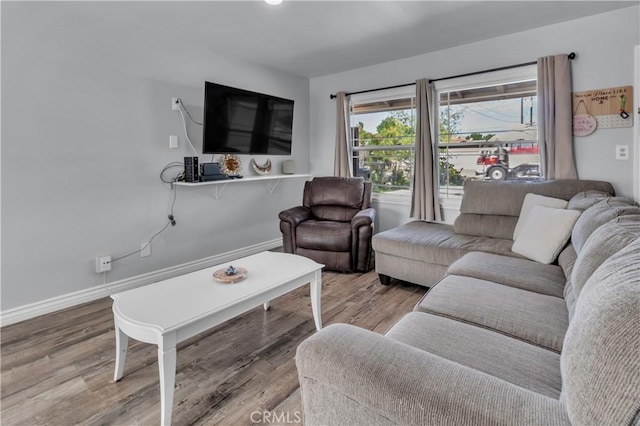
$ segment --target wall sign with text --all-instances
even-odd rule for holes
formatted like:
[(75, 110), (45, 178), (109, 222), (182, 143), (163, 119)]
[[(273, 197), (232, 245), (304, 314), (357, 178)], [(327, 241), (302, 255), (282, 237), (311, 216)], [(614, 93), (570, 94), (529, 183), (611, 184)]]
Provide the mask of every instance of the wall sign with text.
[(632, 115), (633, 107), (632, 86), (619, 87), (603, 89), (599, 89), (573, 93), (572, 105), (573, 109), (573, 134), (577, 136), (585, 136), (598, 129), (606, 128), (627, 127), (633, 127), (633, 122)]

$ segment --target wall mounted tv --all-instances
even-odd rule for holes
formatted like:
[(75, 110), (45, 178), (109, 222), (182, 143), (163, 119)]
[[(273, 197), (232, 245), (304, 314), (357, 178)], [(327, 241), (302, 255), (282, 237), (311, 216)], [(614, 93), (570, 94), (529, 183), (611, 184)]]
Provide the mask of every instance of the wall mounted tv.
[(291, 155), (293, 115), (294, 101), (213, 83), (205, 81), (203, 136), (203, 154), (225, 153), (248, 154)]

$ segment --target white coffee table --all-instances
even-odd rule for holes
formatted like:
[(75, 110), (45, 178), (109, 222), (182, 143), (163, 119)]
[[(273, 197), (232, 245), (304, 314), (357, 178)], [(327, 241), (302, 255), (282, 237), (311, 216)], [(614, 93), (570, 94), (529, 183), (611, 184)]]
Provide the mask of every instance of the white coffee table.
[(116, 342), (116, 360), (114, 380), (119, 381), (123, 376), (129, 337), (144, 342), (158, 345), (158, 356), (161, 398), (161, 425), (169, 425), (171, 421), (176, 369), (176, 345), (223, 322), (233, 318), (262, 304), (268, 310), (270, 301), (310, 282), (311, 304), (316, 330), (322, 329), (321, 312), (321, 269), (323, 265), (301, 256), (285, 253), (263, 252), (230, 262), (233, 266), (246, 268), (249, 276), (236, 284), (224, 284), (212, 279), (213, 272), (230, 264), (220, 265), (112, 295)]

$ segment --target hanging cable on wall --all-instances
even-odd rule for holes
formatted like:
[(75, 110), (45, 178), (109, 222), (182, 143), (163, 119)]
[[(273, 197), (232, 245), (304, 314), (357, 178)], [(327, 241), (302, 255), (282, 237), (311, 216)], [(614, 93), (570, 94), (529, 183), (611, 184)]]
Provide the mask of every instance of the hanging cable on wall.
[(188, 110), (186, 106), (180, 98), (177, 99), (181, 107), (187, 114), (190, 120), (195, 124), (202, 126), (204, 124), (195, 120), (191, 115)]
[(183, 111), (186, 111), (191, 121), (199, 125), (203, 124), (195, 121), (184, 105), (184, 104), (180, 98), (177, 98), (178, 107), (177, 112), (178, 110), (180, 119), (186, 139), (196, 156), (199, 155), (197, 151), (191, 141), (188, 132), (186, 124), (185, 116)]
[[(111, 263), (121, 260), (142, 252), (148, 248), (155, 239), (170, 227), (176, 226), (177, 223), (174, 214), (174, 209), (177, 193), (177, 187), (173, 183), (184, 179), (184, 163), (176, 161), (168, 164), (164, 166), (160, 173), (160, 179), (163, 183), (170, 184), (173, 194), (169, 213), (167, 216), (167, 223), (161, 229), (151, 236), (146, 244), (139, 249), (130, 252), (124, 255), (113, 258), (110, 262)], [(196, 156), (198, 156), (198, 153), (191, 141), (188, 132), (184, 112), (186, 112), (190, 120), (195, 124), (202, 126), (202, 124), (194, 119), (180, 98), (176, 98), (175, 101), (178, 106), (179, 117), (186, 139)], [(165, 173), (174, 168), (178, 168), (181, 170), (172, 178), (167, 180)]]
[[(163, 183), (171, 184), (172, 198), (168, 216), (167, 217), (168, 221), (161, 229), (151, 236), (146, 244), (139, 249), (130, 252), (124, 255), (114, 258), (109, 262), (112, 263), (142, 252), (148, 248), (154, 240), (157, 237), (163, 233), (170, 226), (176, 226), (177, 223), (174, 214), (174, 210), (177, 194), (177, 187), (173, 184), (182, 178), (184, 174), (184, 164), (180, 162), (173, 162), (165, 165), (160, 174), (160, 178)], [(165, 178), (165, 173), (172, 168), (179, 168), (182, 170), (170, 180)]]

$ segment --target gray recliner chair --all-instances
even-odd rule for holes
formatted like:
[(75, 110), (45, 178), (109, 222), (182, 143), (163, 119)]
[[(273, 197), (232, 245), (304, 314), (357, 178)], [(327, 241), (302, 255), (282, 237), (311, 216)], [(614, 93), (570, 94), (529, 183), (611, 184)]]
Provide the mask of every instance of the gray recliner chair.
[(303, 205), (282, 211), (279, 215), (284, 251), (305, 256), (325, 265), (326, 269), (339, 271), (366, 272), (373, 267), (373, 259), (371, 242), (376, 211), (371, 206), (371, 182), (366, 182), (361, 178), (319, 177), (305, 183), (303, 198)]

